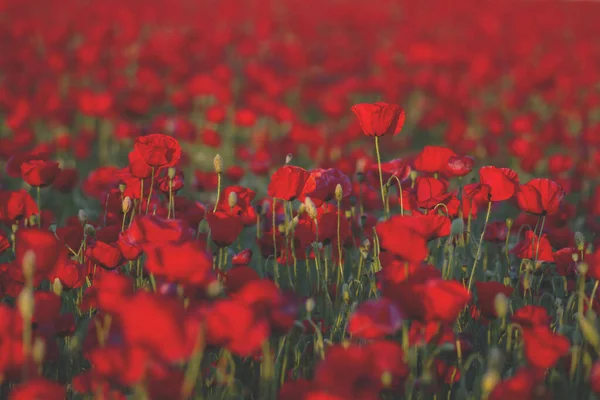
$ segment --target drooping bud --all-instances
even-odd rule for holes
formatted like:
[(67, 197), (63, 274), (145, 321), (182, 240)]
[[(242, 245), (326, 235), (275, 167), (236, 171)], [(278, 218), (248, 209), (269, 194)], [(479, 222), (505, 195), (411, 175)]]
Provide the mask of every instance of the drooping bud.
[(22, 317), (26, 321), (31, 321), (33, 316), (34, 308), (34, 296), (32, 287), (25, 286), (21, 291), (17, 299), (17, 307)]
[(237, 205), (238, 198), (237, 197), (237, 193), (231, 191), (228, 197), (228, 204), (231, 210), (233, 208)]
[(464, 231), (465, 226), (462, 218), (457, 218), (452, 221), (451, 228), (451, 236), (461, 235)]
[(214, 166), (214, 169), (217, 174), (221, 174), (222, 172), (223, 163), (222, 158), (218, 153), (214, 158), (213, 162)]
[(86, 236), (90, 236), (95, 237), (96, 231), (96, 230), (92, 225), (88, 224), (87, 223), (84, 227), (84, 233)]
[(509, 303), (508, 299), (504, 293), (499, 293), (495, 296), (494, 301), (494, 305), (496, 313), (499, 318), (505, 318), (508, 312), (509, 304)]
[(62, 282), (61, 282), (59, 278), (55, 278), (52, 284), (52, 292), (59, 296), (62, 294), (63, 288)]
[(583, 251), (585, 244), (585, 239), (584, 235), (580, 232), (579, 231), (574, 233), (574, 240), (578, 251)]
[(312, 313), (316, 306), (316, 303), (314, 299), (310, 298), (306, 300), (305, 307), (308, 314)]
[(33, 361), (34, 361), (36, 365), (42, 365), (45, 357), (46, 346), (44, 340), (39, 337), (36, 337), (34, 343), (33, 342), (32, 355)]
[(125, 214), (127, 214), (131, 208), (132, 206), (132, 202), (130, 197), (128, 196), (126, 196), (122, 202), (122, 212)]
[(88, 217), (86, 212), (82, 209), (81, 208), (78, 212), (78, 218), (81, 224), (81, 225), (85, 225), (87, 223)]
[(313, 201), (308, 197), (306, 197), (304, 203), (306, 207), (306, 211), (311, 219), (315, 220), (317, 218), (318, 212), (317, 214), (317, 209)]
[(337, 202), (341, 202), (343, 198), (343, 189), (341, 185), (341, 184), (338, 183), (336, 186), (335, 191), (335, 197), (337, 201)]
[(167, 173), (168, 171), (168, 176), (172, 181), (176, 175), (176, 168), (174, 167), (169, 167)]
[(31, 250), (27, 250), (23, 256), (22, 261), (22, 267), (23, 275), (27, 284), (30, 285), (32, 284), (35, 272), (36, 262), (36, 254)]

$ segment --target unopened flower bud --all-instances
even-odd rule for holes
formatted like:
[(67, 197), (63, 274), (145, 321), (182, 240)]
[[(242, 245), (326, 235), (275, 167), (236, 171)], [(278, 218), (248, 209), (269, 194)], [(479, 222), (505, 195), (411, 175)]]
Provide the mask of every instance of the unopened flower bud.
[(126, 196), (122, 202), (122, 211), (124, 214), (128, 213), (131, 208), (132, 204), (131, 198), (128, 196)]
[(125, 193), (124, 192), (126, 188), (126, 185), (122, 183), (120, 184), (119, 185), (119, 190), (121, 193)]
[(486, 372), (482, 378), (481, 383), (482, 390), (484, 397), (490, 394), (501, 380), (501, 378), (498, 372), (494, 370), (491, 370)]
[(27, 250), (23, 256), (22, 261), (22, 267), (23, 275), (27, 284), (31, 284), (33, 281), (36, 265), (36, 254), (31, 250)]
[(230, 209), (234, 208), (237, 204), (238, 199), (237, 194), (238, 193), (232, 192), (231, 191), (228, 197), (228, 204), (230, 208)]
[(217, 174), (221, 174), (222, 172), (223, 163), (222, 158), (218, 153), (214, 158), (213, 162), (214, 166), (214, 169)]
[(310, 218), (314, 220), (317, 218), (318, 212), (317, 214), (317, 209), (313, 201), (308, 197), (306, 197), (304, 203), (305, 207), (306, 205), (306, 210)]
[(86, 213), (83, 209), (80, 209), (78, 212), (78, 218), (81, 224), (84, 225), (87, 223), (88, 217)]
[(508, 309), (509, 303), (508, 299), (504, 293), (499, 293), (495, 296), (494, 301), (494, 305), (496, 313), (499, 318), (505, 318), (508, 312)]
[(415, 181), (418, 175), (418, 172), (414, 170), (413, 169), (410, 173), (410, 177), (412, 181)]
[(221, 294), (223, 288), (222, 284), (218, 281), (217, 280), (212, 282), (207, 286), (206, 292), (209, 297), (213, 298)]
[(42, 365), (45, 356), (46, 346), (44, 340), (37, 336), (33, 344), (32, 353), (32, 358), (36, 365)]
[(62, 282), (61, 282), (59, 278), (55, 278), (52, 284), (52, 292), (59, 296), (62, 294), (63, 288)]
[(316, 303), (314, 299), (310, 298), (306, 300), (305, 306), (307, 313), (311, 314), (314, 310), (316, 306)]
[(510, 230), (513, 225), (514, 222), (512, 218), (507, 218), (506, 221), (506, 225), (509, 230)]
[(84, 227), (84, 234), (87, 236), (95, 236), (96, 232), (96, 230), (92, 225), (88, 224), (87, 223)]
[(457, 218), (452, 221), (451, 228), (451, 236), (461, 235), (464, 231), (464, 226), (465, 228), (464, 222), (462, 218)]
[(37, 224), (38, 216), (34, 215), (31, 215), (28, 220), (29, 224), (29, 226), (35, 226)]
[(34, 308), (34, 296), (32, 287), (25, 286), (21, 291), (17, 299), (17, 307), (22, 317), (26, 321), (31, 321), (33, 316)]
[(174, 167), (169, 167), (167, 172), (168, 174), (168, 178), (172, 180), (176, 175), (176, 168)]
[(12, 233), (16, 233), (17, 232), (19, 227), (18, 224), (13, 224), (11, 228), (12, 232)]
[(574, 233), (574, 240), (578, 251), (582, 251), (584, 249), (585, 243), (585, 239), (584, 235), (580, 232), (579, 231)]
[(286, 165), (290, 164), (293, 159), (293, 155), (290, 153), (289, 152), (286, 156), (285, 161), (285, 165)]
[(345, 303), (349, 303), (350, 299), (350, 295), (348, 286), (345, 282), (342, 287), (343, 295), (343, 300)]
[(393, 378), (392, 374), (388, 371), (384, 371), (381, 377), (381, 381), (384, 387), (390, 387), (392, 383), (393, 379)]
[(572, 255), (572, 259), (574, 262), (578, 262), (579, 260), (579, 254), (577, 253), (573, 253)]
[(304, 203), (301, 203), (298, 207), (297, 213), (299, 217), (301, 215), (306, 211), (306, 207)]
[(589, 269), (589, 268), (588, 264), (584, 262), (580, 262), (577, 266), (577, 271), (582, 275), (586, 275)]
[(337, 201), (337, 202), (341, 202), (343, 198), (343, 189), (341, 185), (341, 184), (338, 183), (336, 186), (335, 191), (335, 197)]
[(357, 174), (358, 176), (358, 173), (364, 174), (365, 168), (366, 168), (367, 160), (364, 158), (359, 158), (356, 163), (356, 168)]

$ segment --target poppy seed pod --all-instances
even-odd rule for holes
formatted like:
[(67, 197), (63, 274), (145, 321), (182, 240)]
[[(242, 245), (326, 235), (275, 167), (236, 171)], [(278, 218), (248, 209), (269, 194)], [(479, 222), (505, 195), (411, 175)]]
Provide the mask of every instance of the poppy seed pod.
[(214, 166), (214, 169), (217, 174), (221, 174), (222, 172), (223, 163), (222, 158), (218, 153), (214, 158), (213, 162)]
[(317, 218), (318, 212), (317, 214), (317, 209), (313, 201), (308, 197), (306, 197), (304, 203), (306, 207), (306, 211), (311, 219), (315, 220)]
[(87, 236), (95, 236), (96, 232), (96, 230), (92, 225), (88, 224), (87, 223), (84, 227), (84, 234)]
[(52, 292), (59, 296), (62, 294), (63, 288), (62, 282), (61, 282), (59, 278), (55, 278), (52, 284)]

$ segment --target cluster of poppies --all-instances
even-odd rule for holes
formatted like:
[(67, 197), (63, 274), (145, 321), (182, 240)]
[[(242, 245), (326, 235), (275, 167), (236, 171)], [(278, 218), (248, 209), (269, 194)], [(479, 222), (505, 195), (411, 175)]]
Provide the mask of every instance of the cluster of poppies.
[(60, 8), (45, 1), (0, 0), (0, 41), (6, 46), (0, 70), (0, 399), (228, 399), (355, 400), (415, 398), (553, 399), (600, 395), (600, 130), (598, 3), (582, 2), (373, 1), (368, 4), (330, 0), (278, 1), (63, 1)]

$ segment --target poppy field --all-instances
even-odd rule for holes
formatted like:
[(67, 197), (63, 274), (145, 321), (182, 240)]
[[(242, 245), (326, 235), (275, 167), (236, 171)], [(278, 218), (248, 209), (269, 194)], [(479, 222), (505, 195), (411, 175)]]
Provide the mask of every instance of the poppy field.
[(600, 390), (600, 3), (594, 1), (294, 0), (61, 0), (0, 0), (0, 400), (116, 399), (388, 400), (399, 399), (595, 399)]

